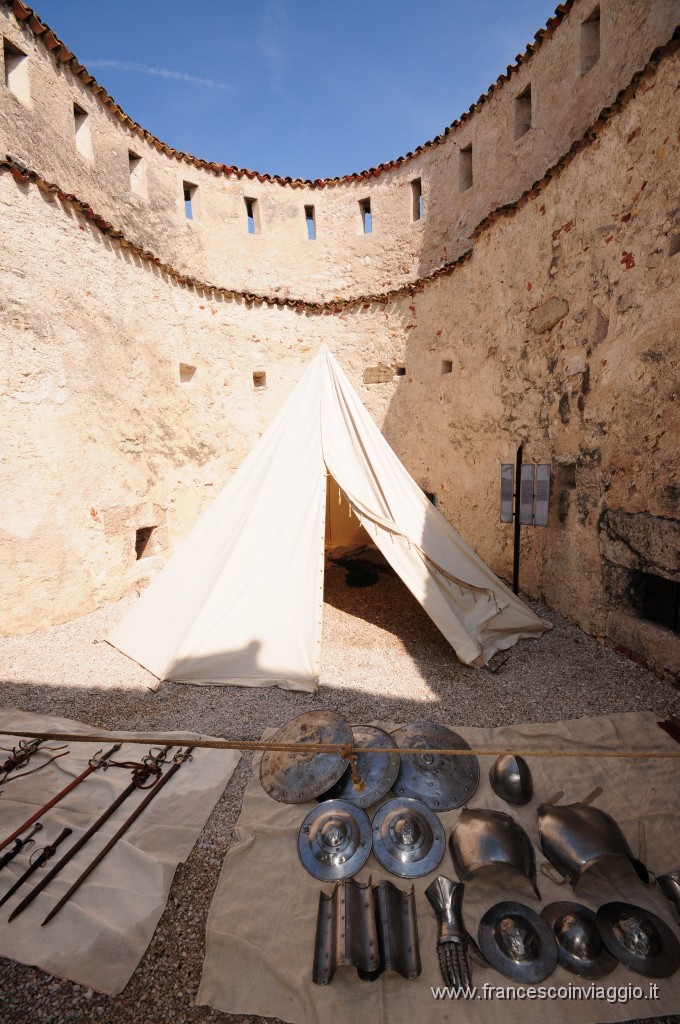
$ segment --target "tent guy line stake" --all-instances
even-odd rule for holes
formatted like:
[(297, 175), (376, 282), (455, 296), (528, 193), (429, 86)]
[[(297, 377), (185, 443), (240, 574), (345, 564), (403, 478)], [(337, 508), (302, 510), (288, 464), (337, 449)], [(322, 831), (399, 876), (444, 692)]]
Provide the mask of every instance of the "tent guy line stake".
[[(107, 736), (73, 733), (2, 730), (0, 726), (0, 735), (66, 740), (70, 742), (117, 743), (123, 744), (127, 743), (151, 746), (165, 744), (173, 746), (191, 746), (197, 749), (213, 749), (255, 751), (275, 751), (308, 754), (327, 753), (339, 754), (347, 759), (357, 754), (379, 754), (384, 756), (385, 747), (360, 747), (355, 749), (352, 744), (292, 743), (216, 738), (146, 736)], [(572, 757), (591, 758), (680, 759), (680, 750), (625, 750), (523, 749), (506, 747), (489, 749), (473, 748), (398, 748), (397, 752), (401, 755), (417, 756), (426, 754), (434, 756), (498, 756), (511, 753), (525, 757)]]

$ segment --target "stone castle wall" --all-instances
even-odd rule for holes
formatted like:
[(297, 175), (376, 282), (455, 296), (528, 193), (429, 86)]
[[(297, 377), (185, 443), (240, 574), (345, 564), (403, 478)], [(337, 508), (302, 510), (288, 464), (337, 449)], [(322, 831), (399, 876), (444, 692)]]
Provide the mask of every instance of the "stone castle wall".
[[(680, 318), (677, 53), (671, 45), (638, 77), (655, 48), (668, 43), (678, 18), (678, 3), (600, 0), (600, 58), (584, 71), (582, 33), (596, 5), (581, 1), (563, 6), (535, 50), (462, 121), (414, 156), (369, 174), (312, 186), (205, 167), (165, 151), (98, 97), (34, 22), (20, 3), (0, 6), (4, 54), (31, 62), (28, 93), (17, 78), (0, 79), (0, 150), (16, 162), (0, 173), (3, 360), (0, 419), (9, 442), (0, 465), (0, 486), (7, 499), (0, 515), (0, 567), (3, 631), (22, 632), (65, 620), (144, 585), (252, 446), (322, 341), (329, 343), (392, 445), (423, 488), (437, 494), (441, 510), (497, 572), (510, 576), (512, 528), (498, 524), (499, 468), (524, 441), (526, 461), (552, 462), (551, 525), (523, 530), (522, 587), (596, 634), (626, 647), (626, 574), (642, 569), (644, 551), (631, 569), (630, 545), (610, 537), (611, 512), (633, 516), (638, 548), (650, 549), (659, 526), (677, 536), (677, 337)], [(73, 104), (88, 116), (90, 155), (75, 148)], [(517, 98), (531, 85), (531, 128), (516, 139)], [(665, 554), (652, 562), (659, 575), (680, 580), (680, 570)], [(373, 232), (363, 235), (358, 201), (370, 197)], [(183, 285), (151, 259), (218, 289)], [(245, 198), (255, 199), (258, 234), (247, 233)], [(314, 205), (317, 239), (308, 241), (303, 207)], [(414, 179), (422, 183), (423, 217), (414, 221)], [(273, 304), (291, 296), (319, 304), (306, 310)], [(194, 186), (191, 221), (184, 216), (183, 182)], [(472, 144), (472, 185), (466, 186), (464, 148)], [(253, 303), (233, 294), (241, 290), (269, 297)], [(78, 204), (88, 203), (106, 230)], [(130, 177), (130, 151), (141, 158)], [(638, 541), (643, 518), (650, 538)]]

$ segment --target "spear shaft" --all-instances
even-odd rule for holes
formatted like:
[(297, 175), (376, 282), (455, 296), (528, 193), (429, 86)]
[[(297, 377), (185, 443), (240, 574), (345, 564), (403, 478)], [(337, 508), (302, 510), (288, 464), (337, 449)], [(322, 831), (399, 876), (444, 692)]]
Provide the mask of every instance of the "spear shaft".
[(160, 763), (171, 748), (168, 744), (158, 755), (149, 758), (149, 763), (146, 769), (146, 779), (141, 772), (136, 781), (131, 782), (109, 807), (79, 839), (27, 895), (11, 914), (7, 921), (10, 922), (25, 910), (62, 869), (79, 851), (132, 793), (140, 788), (140, 782), (146, 781), (151, 772), (151, 762), (155, 762), (156, 766)]
[(100, 758), (93, 758), (87, 768), (41, 808), (37, 811), (9, 836), (0, 843), (0, 852), (18, 837), (38, 819), (66, 796), (88, 776), (99, 767), (121, 747), (119, 742)]
[(153, 787), (144, 799), (121, 826), (116, 833), (88, 866), (42, 922), (42, 926), (47, 924), (80, 887), (135, 821), (140, 816), (162, 788), (190, 757), (194, 748), (192, 747), (176, 756), (173, 764), (168, 771)]

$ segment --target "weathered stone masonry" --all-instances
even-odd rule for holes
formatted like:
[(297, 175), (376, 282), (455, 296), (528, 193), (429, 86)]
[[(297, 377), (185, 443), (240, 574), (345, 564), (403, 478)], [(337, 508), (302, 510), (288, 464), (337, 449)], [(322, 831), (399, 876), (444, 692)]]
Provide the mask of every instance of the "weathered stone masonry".
[[(409, 157), (345, 179), (314, 183), (284, 181), (175, 154), (126, 119), (67, 51), (23, 4), (2, 2), (0, 15), (6, 75), (0, 81), (0, 199), (3, 229), (1, 306), (3, 355), (0, 556), (3, 631), (26, 631), (70, 618), (137, 587), (150, 577), (252, 445), (322, 340), (331, 345), (404, 463), (468, 541), (502, 576), (510, 575), (512, 530), (498, 524), (498, 468), (523, 440), (527, 459), (553, 463), (550, 527), (524, 531), (522, 586), (589, 630), (672, 675), (679, 672), (677, 634), (655, 610), (678, 584), (677, 423), (680, 227), (677, 169), (680, 141), (676, 2), (599, 3), (599, 57), (583, 72), (583, 32), (597, 5), (564, 3), (535, 45), (462, 120)], [(363, 235), (359, 202), (369, 198), (374, 231)], [(313, 206), (317, 239), (308, 241), (304, 206)], [(248, 234), (246, 198), (254, 201), (256, 234)], [(192, 220), (185, 217), (184, 186), (191, 185)], [(516, 138), (518, 109), (532, 124)], [(77, 137), (86, 125), (90, 149)]]

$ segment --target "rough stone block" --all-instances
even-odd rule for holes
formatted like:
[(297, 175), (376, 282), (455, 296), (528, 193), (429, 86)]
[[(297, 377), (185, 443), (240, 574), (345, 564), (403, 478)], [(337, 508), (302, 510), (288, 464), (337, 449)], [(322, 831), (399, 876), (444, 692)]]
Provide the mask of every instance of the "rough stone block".
[(569, 309), (569, 305), (567, 301), (560, 297), (554, 296), (539, 306), (531, 313), (530, 320), (530, 326), (536, 334), (541, 334), (549, 330), (557, 324), (567, 313)]
[(369, 384), (384, 383), (392, 381), (394, 377), (394, 370), (391, 366), (379, 365), (375, 367), (367, 367), (364, 372), (363, 377), (363, 384)]
[(612, 610), (608, 616), (606, 630), (607, 639), (614, 645), (626, 648), (636, 655), (641, 656), (648, 665), (662, 668), (675, 677), (680, 677), (680, 635), (665, 627), (644, 619), (638, 619), (620, 610)]
[(600, 550), (605, 559), (615, 565), (680, 581), (680, 522), (642, 513), (634, 514), (612, 509), (605, 511), (600, 528)]

